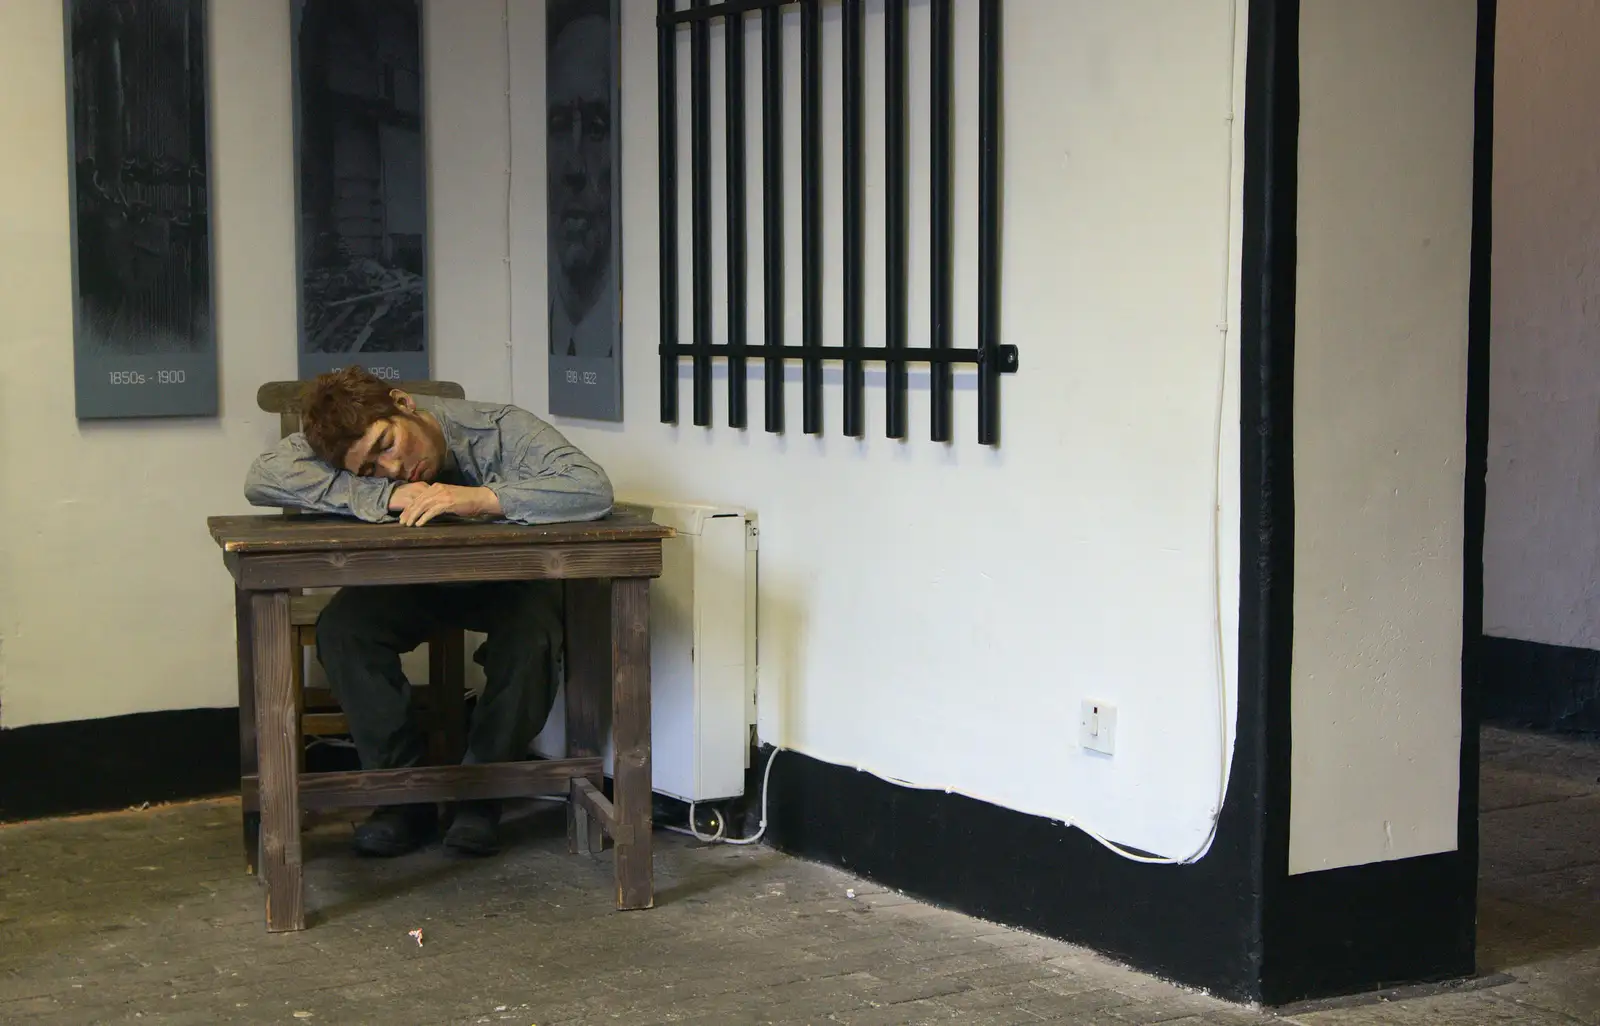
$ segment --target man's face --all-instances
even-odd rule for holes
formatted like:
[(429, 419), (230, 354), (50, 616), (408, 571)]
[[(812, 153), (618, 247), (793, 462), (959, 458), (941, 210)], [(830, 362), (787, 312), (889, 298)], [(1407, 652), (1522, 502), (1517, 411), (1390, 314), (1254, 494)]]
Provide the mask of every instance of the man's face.
[(611, 133), (608, 26), (600, 17), (584, 17), (569, 24), (556, 39), (548, 80), (548, 159), (551, 232), (561, 269), (570, 277), (579, 279), (602, 271), (610, 245)]
[(360, 476), (375, 476), (403, 482), (432, 481), (438, 473), (443, 457), (442, 439), (415, 410), (412, 400), (403, 393), (397, 393), (396, 411), (393, 416), (374, 422), (362, 437), (347, 451), (344, 462), (345, 469)]

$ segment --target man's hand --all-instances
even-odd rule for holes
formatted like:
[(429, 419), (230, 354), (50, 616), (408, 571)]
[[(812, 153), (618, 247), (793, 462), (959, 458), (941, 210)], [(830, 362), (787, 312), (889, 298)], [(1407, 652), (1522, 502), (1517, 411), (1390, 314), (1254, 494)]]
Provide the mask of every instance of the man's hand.
[(426, 482), (405, 483), (397, 486), (391, 490), (387, 508), (389, 512), (402, 512), (414, 501), (430, 488), (430, 484)]
[[(436, 483), (428, 485), (410, 484), (394, 489), (391, 508), (398, 502), (404, 502), (399, 520), (402, 525), (421, 527), (440, 514), (468, 517), (500, 514), (501, 510), (498, 497), (492, 490), (482, 487), (468, 487)], [(403, 489), (421, 488), (402, 497)]]

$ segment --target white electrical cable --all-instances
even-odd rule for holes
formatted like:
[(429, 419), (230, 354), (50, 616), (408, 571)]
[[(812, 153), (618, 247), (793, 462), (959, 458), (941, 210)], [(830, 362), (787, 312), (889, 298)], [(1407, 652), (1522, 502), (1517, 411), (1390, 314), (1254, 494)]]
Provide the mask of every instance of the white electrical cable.
[(1233, 214), (1234, 139), (1238, 130), (1235, 97), (1238, 61), (1238, 0), (1231, 0), (1229, 7), (1229, 77), (1228, 134), (1223, 272), (1223, 293), (1218, 327), (1221, 334), (1212, 457), (1214, 469), (1211, 515), (1212, 531), (1213, 608), (1215, 619), (1214, 646), (1218, 687), (1218, 793), (1211, 815), (1211, 826), (1203, 843), (1182, 862), (1195, 862), (1207, 853), (1214, 842), (1230, 778), (1232, 748), (1228, 708), (1225, 630), (1222, 607), (1221, 522), (1222, 448), (1230, 325), (1233, 311), (1231, 302)]
[[(1133, 861), (1155, 864), (1178, 864), (1198, 858), (1204, 850), (1181, 859), (1150, 855), (1132, 850), (1100, 834), (1072, 819), (1058, 820), (1065, 825), (1079, 830), (1098, 843), (1120, 856)], [(929, 785), (920, 785), (861, 767), (854, 767), (859, 771), (879, 778), (895, 785), (915, 790), (938, 791), (984, 800), (947, 786)], [(1215, 824), (1213, 820), (1213, 835), (1215, 830)]]
[(1135, 852), (1078, 824), (1072, 824), (1108, 849), (1128, 859), (1146, 864), (1177, 865), (1193, 863), (1204, 856), (1214, 842), (1230, 776), (1230, 753), (1224, 627), (1222, 610), (1221, 523), (1222, 436), (1226, 391), (1227, 356), (1230, 331), (1230, 282), (1232, 271), (1233, 128), (1235, 119), (1233, 96), (1236, 81), (1237, 9), (1236, 2), (1230, 4), (1229, 77), (1228, 145), (1221, 310), (1217, 326), (1221, 334), (1211, 457), (1213, 471), (1210, 518), (1212, 601), (1214, 627), (1213, 638), (1218, 705), (1218, 747), (1219, 757), (1217, 798), (1210, 811), (1210, 823), (1205, 837), (1194, 851), (1181, 857), (1156, 856)]
[(696, 812), (697, 802), (691, 800), (688, 816), (688, 827), (686, 832), (704, 843), (715, 843), (723, 839), (725, 835), (726, 823), (724, 817), (719, 814), (714, 813), (716, 828), (715, 833), (710, 835), (702, 834), (696, 824)]
[(721, 815), (717, 816), (717, 831), (715, 835), (702, 835), (695, 824), (696, 801), (690, 803), (688, 829), (668, 827), (676, 832), (689, 834), (706, 843), (721, 843), (739, 846), (756, 844), (764, 836), (768, 823), (768, 798), (770, 774), (778, 754), (785, 749), (775, 747), (769, 757), (762, 776), (761, 793), (761, 816), (757, 831), (748, 838), (731, 838), (724, 836), (725, 824)]
[(1221, 334), (1211, 457), (1213, 472), (1210, 518), (1212, 601), (1214, 620), (1213, 642), (1218, 702), (1218, 788), (1206, 836), (1194, 851), (1181, 857), (1153, 856), (1135, 852), (1078, 824), (1071, 823), (1110, 850), (1130, 860), (1149, 864), (1172, 865), (1190, 864), (1205, 856), (1214, 842), (1230, 777), (1231, 751), (1228, 710), (1224, 620), (1222, 611), (1221, 520), (1222, 442), (1224, 420), (1231, 311), (1234, 143), (1236, 118), (1235, 93), (1237, 82), (1238, 11), (1237, 0), (1231, 0), (1229, 7), (1229, 86), (1228, 109), (1225, 120), (1228, 127), (1225, 187), (1226, 191), (1221, 309), (1217, 327)]

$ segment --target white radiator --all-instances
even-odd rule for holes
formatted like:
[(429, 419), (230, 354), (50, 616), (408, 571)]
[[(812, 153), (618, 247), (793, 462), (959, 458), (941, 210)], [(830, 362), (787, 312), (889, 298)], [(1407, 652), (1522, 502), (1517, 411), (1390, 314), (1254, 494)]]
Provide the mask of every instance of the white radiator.
[[(664, 573), (650, 587), (652, 735), (653, 786), (656, 792), (686, 801), (706, 801), (742, 796), (755, 717), (758, 529), (755, 514), (740, 509), (699, 504), (654, 504), (653, 520), (676, 530), (677, 536), (664, 542)], [(548, 757), (560, 757), (564, 750), (564, 687), (533, 750)], [(609, 741), (604, 754), (608, 775), (613, 765)]]

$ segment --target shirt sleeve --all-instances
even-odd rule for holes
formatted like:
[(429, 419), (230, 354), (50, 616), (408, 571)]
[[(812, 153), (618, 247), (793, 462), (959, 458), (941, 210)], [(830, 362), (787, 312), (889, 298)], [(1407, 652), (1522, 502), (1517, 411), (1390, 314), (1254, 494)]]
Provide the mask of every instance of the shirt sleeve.
[(601, 519), (611, 511), (614, 501), (612, 484), (604, 471), (553, 427), (523, 410), (511, 408), (499, 420), (502, 460), (501, 473), (490, 475), (483, 485), (493, 491), (500, 502), (502, 519), (517, 523), (533, 524)]
[(396, 519), (388, 510), (389, 499), (396, 482), (384, 478), (362, 477), (329, 465), (315, 455), (301, 433), (286, 437), (274, 448), (256, 459), (248, 471), (244, 490), (247, 501), (256, 506), (292, 507), (315, 512), (352, 516), (368, 522), (381, 522)]

